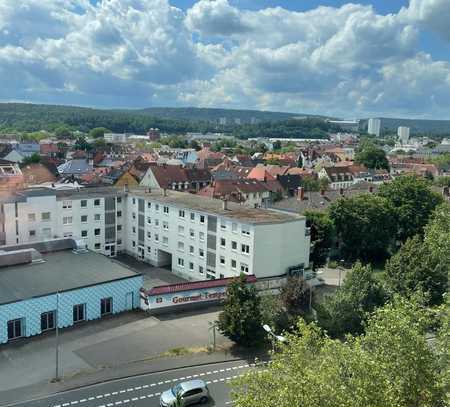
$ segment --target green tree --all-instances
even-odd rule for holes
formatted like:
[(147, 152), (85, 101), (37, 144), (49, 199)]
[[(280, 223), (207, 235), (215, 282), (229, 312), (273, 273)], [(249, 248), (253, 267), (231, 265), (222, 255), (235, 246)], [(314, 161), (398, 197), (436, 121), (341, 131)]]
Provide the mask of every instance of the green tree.
[(334, 296), (327, 297), (323, 303), (315, 305), (318, 315), (318, 324), (332, 337), (342, 337), (346, 334), (358, 334), (362, 333), (365, 322), (370, 313), (385, 303), (385, 294), (380, 284), (373, 276), (373, 272), (370, 265), (363, 266), (361, 263), (357, 262), (347, 276), (343, 285)]
[(378, 260), (386, 257), (396, 231), (395, 213), (393, 208), (388, 199), (372, 194), (362, 194), (357, 196), (348, 198), (341, 198), (332, 204), (329, 209), (330, 217), (334, 224), (339, 242), (341, 246), (342, 255), (349, 259)]
[(450, 187), (450, 176), (440, 176), (441, 177), (437, 177), (437, 180), (436, 178), (434, 184), (440, 187)]
[(367, 142), (362, 144), (361, 148), (356, 152), (355, 157), (355, 162), (363, 165), (370, 169), (382, 169), (389, 170), (389, 163), (384, 150), (380, 148), (369, 142)]
[(109, 133), (111, 131), (103, 127), (97, 127), (92, 129), (89, 132), (89, 138), (97, 139), (99, 138), (103, 138), (105, 133)]
[(242, 274), (230, 283), (227, 288), (227, 296), (224, 302), (223, 311), (219, 314), (218, 326), (223, 335), (240, 345), (249, 346), (262, 340), (264, 336), (262, 332), (262, 319), (260, 307), (260, 301), (254, 285), (248, 285), (246, 276)]
[(314, 177), (310, 176), (306, 176), (301, 179), (301, 186), (308, 192), (316, 192), (320, 190), (320, 185), (319, 180)]
[(31, 156), (27, 157), (26, 156), (22, 162), (22, 165), (26, 165), (36, 163), (40, 163), (41, 161), (41, 156), (37, 153), (33, 153)]
[(56, 128), (54, 132), (55, 135), (57, 139), (68, 139), (73, 137), (73, 134), (69, 127), (63, 126), (59, 126), (61, 127)]
[[(288, 407), (297, 406), (320, 407), (378, 407), (382, 406), (403, 407), (444, 407), (446, 403), (445, 389), (443, 388), (439, 366), (440, 357), (429, 345), (425, 334), (429, 313), (417, 303), (402, 300), (398, 300), (377, 310), (373, 316), (369, 319), (365, 335), (355, 338), (349, 337), (345, 342), (328, 338), (315, 324), (306, 324), (300, 320), (294, 333), (286, 334), (287, 341), (280, 345), (280, 350), (274, 354), (271, 361), (264, 370), (254, 369), (232, 382), (232, 399), (236, 407)], [(448, 371), (448, 364), (442, 368)]]
[(84, 137), (79, 137), (76, 141), (74, 147), (75, 149), (79, 150), (88, 151), (92, 150), (92, 145), (88, 143)]
[(442, 202), (442, 198), (436, 193), (431, 190), (427, 181), (420, 177), (413, 175), (405, 175), (397, 178), (390, 183), (381, 185), (379, 190), (378, 195), (387, 199), (395, 209), (398, 227), (397, 232), (398, 238), (402, 241), (417, 234), (422, 234), (424, 226), (427, 224), (429, 218), (436, 206)]
[(450, 266), (449, 262), (432, 254), (429, 246), (423, 242), (421, 237), (417, 235), (407, 240), (396, 254), (386, 263), (385, 270), (385, 281), (388, 292), (397, 293), (404, 296), (410, 296), (415, 294), (419, 291), (427, 294), (432, 305), (441, 303), (443, 299), (443, 295), (447, 290), (448, 271)]
[(306, 220), (307, 227), (310, 227), (310, 235), (311, 243), (310, 260), (315, 270), (325, 264), (329, 255), (333, 243), (334, 233), (334, 225), (328, 214), (323, 212), (309, 210), (304, 213)]
[(191, 140), (189, 143), (189, 147), (194, 149), (196, 151), (200, 151), (201, 149), (201, 147), (199, 143), (195, 140)]

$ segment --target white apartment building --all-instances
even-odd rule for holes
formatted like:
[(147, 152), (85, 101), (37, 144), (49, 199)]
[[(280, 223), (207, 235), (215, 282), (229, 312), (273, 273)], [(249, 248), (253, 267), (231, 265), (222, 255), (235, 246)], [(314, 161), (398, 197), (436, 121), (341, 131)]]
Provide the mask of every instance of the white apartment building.
[(237, 204), (175, 191), (151, 191), (140, 189), (124, 191), (113, 188), (88, 188), (77, 191), (58, 191), (45, 189), (25, 190), (1, 201), (0, 230), (3, 244), (16, 244), (70, 236), (84, 241), (89, 249), (113, 257), (119, 252), (126, 252), (140, 260), (156, 266), (170, 267), (173, 272), (191, 280), (199, 280), (232, 277), (241, 273), (254, 274), (257, 278), (283, 275), (293, 270), (297, 271), (309, 266), (310, 239), (304, 216), (269, 210), (247, 208)]
[(374, 135), (377, 137), (381, 136), (380, 135), (381, 127), (381, 119), (376, 118), (372, 118), (368, 120), (368, 134)]
[(410, 128), (408, 127), (407, 127), (402, 126), (398, 127), (398, 138), (401, 144), (403, 145), (407, 145), (409, 141), (410, 135)]

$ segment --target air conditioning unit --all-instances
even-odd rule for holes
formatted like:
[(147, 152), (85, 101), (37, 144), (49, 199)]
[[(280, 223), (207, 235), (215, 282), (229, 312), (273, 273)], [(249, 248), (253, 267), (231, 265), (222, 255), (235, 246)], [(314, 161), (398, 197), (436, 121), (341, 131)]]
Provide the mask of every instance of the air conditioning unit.
[(287, 276), (292, 277), (302, 277), (304, 274), (304, 263), (301, 263), (301, 264), (289, 267), (287, 270)]

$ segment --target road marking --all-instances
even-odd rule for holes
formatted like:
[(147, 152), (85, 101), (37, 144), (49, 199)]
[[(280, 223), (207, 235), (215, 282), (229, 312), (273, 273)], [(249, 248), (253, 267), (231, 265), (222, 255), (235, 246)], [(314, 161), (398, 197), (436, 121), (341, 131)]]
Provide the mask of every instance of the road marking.
[[(256, 366), (255, 364), (246, 364), (222, 369), (215, 370), (177, 378), (174, 379), (147, 384), (142, 385), (119, 390), (108, 393), (101, 394), (61, 404), (56, 404), (51, 407), (66, 407), (73, 405), (85, 403), (96, 399), (100, 399), (130, 392), (137, 391), (151, 387), (181, 381), (188, 379), (221, 373)], [(238, 375), (224, 378), (216, 379), (212, 381), (207, 381), (206, 384), (216, 383), (226, 381), (238, 377)], [(125, 404), (129, 403), (130, 399), (126, 399), (112, 403), (105, 404), (108, 407), (115, 405)], [(162, 393), (155, 393), (141, 397), (138, 399), (143, 399), (157, 396)], [(136, 401), (138, 398), (134, 396), (131, 401)], [(106, 407), (104, 405), (96, 407)], [(264, 364), (265, 362), (260, 362)]]

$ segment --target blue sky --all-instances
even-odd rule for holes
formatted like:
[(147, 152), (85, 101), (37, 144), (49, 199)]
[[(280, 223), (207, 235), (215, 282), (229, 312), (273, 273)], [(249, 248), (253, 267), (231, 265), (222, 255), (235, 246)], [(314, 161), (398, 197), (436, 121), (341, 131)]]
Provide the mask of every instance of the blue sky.
[(450, 118), (450, 0), (364, 0), (349, 2), (342, 0), (42, 0), (0, 0), (0, 101), (18, 101), (104, 107), (138, 108), (152, 106), (191, 106), (259, 109), (330, 115), (350, 118), (377, 116), (431, 118)]

